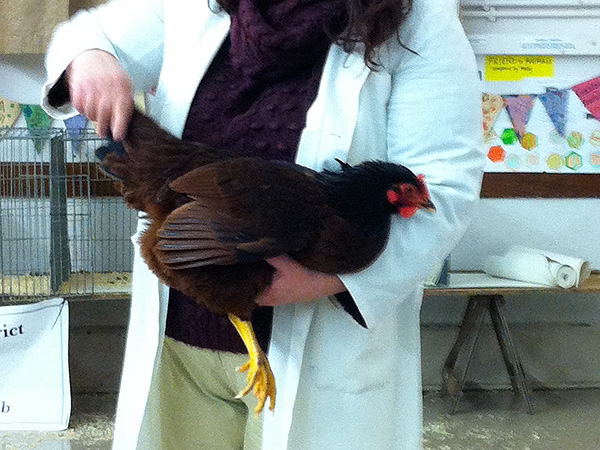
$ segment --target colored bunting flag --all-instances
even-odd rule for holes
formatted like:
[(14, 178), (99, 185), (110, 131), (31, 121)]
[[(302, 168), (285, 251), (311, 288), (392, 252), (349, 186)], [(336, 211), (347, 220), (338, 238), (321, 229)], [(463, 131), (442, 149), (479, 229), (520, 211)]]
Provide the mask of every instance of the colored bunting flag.
[(67, 134), (71, 139), (71, 147), (73, 156), (78, 156), (80, 153), (80, 148), (81, 142), (79, 138), (86, 127), (88, 119), (82, 115), (78, 115), (64, 120), (65, 125), (67, 130)]
[(600, 78), (595, 78), (579, 84), (571, 88), (577, 95), (588, 110), (596, 119), (600, 121)]
[(504, 105), (504, 101), (500, 95), (483, 93), (482, 97), (483, 117), (483, 123), (484, 133), (486, 136), (489, 135), (492, 130), (493, 125), (498, 115), (502, 109)]
[(138, 92), (134, 94), (134, 106), (141, 112), (145, 114), (146, 112), (146, 105), (145, 94), (141, 92)]
[(540, 94), (539, 97), (545, 107), (547, 112), (559, 134), (563, 137), (565, 137), (565, 131), (567, 119), (567, 114), (569, 91), (567, 90), (560, 90), (548, 88), (546, 93)]
[(526, 128), (535, 99), (535, 95), (516, 95), (512, 96), (503, 96), (504, 102), (514, 128), (519, 138), (519, 139), (526, 134)]
[[(9, 128), (13, 126), (19, 116), (21, 111), (21, 107), (19, 104), (0, 97), (0, 128)], [(0, 139), (3, 137), (7, 130), (0, 130)]]
[(36, 131), (50, 128), (52, 121), (51, 117), (38, 105), (32, 105), (22, 104), (22, 110), (26, 120), (27, 127), (34, 142), (35, 147), (38, 152), (41, 152), (42, 148), (42, 141), (38, 136), (36, 139)]

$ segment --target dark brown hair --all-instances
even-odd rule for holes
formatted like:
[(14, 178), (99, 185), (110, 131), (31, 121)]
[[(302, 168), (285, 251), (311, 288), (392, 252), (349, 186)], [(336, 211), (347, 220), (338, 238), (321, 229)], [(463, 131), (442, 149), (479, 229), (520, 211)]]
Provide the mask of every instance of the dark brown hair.
[[(365, 47), (364, 59), (367, 65), (372, 68), (377, 67), (376, 57), (377, 47), (395, 35), (399, 38), (400, 27), (408, 15), (412, 7), (413, 0), (342, 0), (344, 8), (341, 18), (331, 25), (327, 31), (334, 42), (342, 46), (345, 51), (351, 53), (361, 42)], [(235, 12), (238, 7), (239, 0), (216, 0), (222, 9), (230, 14)]]

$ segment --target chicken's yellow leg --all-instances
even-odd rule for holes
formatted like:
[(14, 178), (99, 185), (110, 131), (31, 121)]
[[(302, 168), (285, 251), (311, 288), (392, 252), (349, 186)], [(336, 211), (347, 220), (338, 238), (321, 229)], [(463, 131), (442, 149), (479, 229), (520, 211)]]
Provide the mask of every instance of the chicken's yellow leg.
[(249, 361), (237, 369), (240, 373), (248, 372), (247, 376), (248, 382), (247, 386), (238, 394), (237, 398), (241, 398), (253, 390), (255, 395), (258, 399), (258, 403), (255, 409), (255, 414), (260, 414), (265, 404), (268, 397), (270, 397), (270, 410), (274, 410), (276, 393), (275, 381), (266, 355), (259, 345), (251, 323), (252, 322), (242, 320), (236, 316), (229, 314), (229, 318), (237, 330), (244, 342), (248, 350), (249, 356)]

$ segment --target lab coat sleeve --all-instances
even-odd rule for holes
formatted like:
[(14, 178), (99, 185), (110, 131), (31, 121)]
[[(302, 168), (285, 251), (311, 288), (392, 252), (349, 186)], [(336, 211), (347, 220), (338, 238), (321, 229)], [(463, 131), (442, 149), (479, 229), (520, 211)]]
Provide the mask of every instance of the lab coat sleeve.
[(131, 77), (136, 91), (143, 92), (156, 86), (162, 64), (164, 35), (163, 0), (113, 0), (99, 7), (78, 12), (70, 20), (59, 25), (55, 31), (46, 55), (46, 66), (48, 77), (42, 91), (42, 105), (47, 112), (57, 118), (64, 118), (78, 114), (70, 103), (57, 108), (50, 105), (47, 100), (48, 91), (56, 82), (73, 59), (85, 50), (96, 49), (104, 50), (116, 57)]
[(457, 243), (469, 224), (479, 197), (484, 159), (482, 138), (481, 91), (474, 55), (458, 17), (456, 2), (452, 0), (426, 0), (415, 3), (414, 18), (407, 22), (400, 41), (415, 53), (398, 46), (396, 66), (391, 70), (391, 94), (388, 105), (387, 132), (387, 150), (389, 160), (403, 164), (418, 174), (424, 174), (433, 201), (438, 209), (435, 215), (422, 210), (409, 220), (393, 216), (390, 237), (385, 250), (371, 266), (358, 273), (340, 277), (352, 295), (368, 326), (375, 324), (378, 319), (393, 312), (395, 303), (414, 298), (434, 264), (439, 263)]

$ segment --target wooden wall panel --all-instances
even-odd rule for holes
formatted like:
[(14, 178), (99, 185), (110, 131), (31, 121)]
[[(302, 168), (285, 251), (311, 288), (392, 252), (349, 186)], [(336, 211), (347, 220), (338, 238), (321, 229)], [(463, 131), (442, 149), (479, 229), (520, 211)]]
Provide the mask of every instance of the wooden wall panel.
[(486, 173), (484, 176), (481, 197), (486, 198), (600, 198), (600, 174), (575, 174), (533, 173)]

